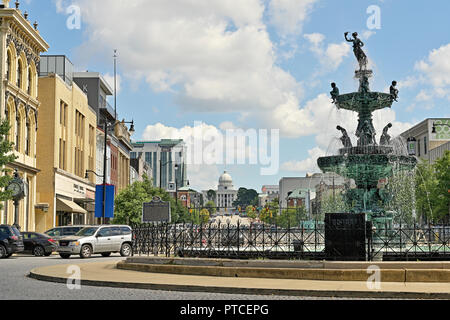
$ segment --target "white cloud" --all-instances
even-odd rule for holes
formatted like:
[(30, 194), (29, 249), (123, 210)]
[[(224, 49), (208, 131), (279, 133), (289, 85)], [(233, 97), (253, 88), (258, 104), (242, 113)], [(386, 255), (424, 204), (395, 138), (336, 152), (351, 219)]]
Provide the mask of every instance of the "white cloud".
[[(114, 75), (112, 74), (107, 73), (102, 76), (114, 91)], [(121, 90), (121, 88), (122, 78), (120, 74), (117, 74), (116, 77), (116, 82), (117, 88), (116, 86), (117, 94), (119, 94)]]
[(325, 151), (318, 147), (316, 147), (308, 151), (309, 158), (301, 161), (289, 161), (282, 164), (281, 169), (286, 171), (304, 173), (313, 173), (320, 172), (319, 168), (317, 164), (317, 159), (325, 155)]
[(342, 62), (344, 58), (348, 56), (351, 48), (346, 42), (337, 43), (333, 43), (329, 44), (325, 47), (324, 43), (325, 37), (323, 34), (317, 33), (310, 34), (305, 34), (304, 37), (311, 43), (310, 51), (313, 52), (318, 59), (322, 67), (319, 73), (335, 71), (339, 67)]
[(154, 91), (169, 91), (175, 95), (175, 100), (184, 111), (226, 113), (235, 113), (243, 121), (253, 118), (255, 114), (272, 112), (276, 108), (292, 102), (291, 97), (299, 102), (303, 93), (302, 85), (289, 73), (277, 65), (275, 47), (270, 38), (263, 21), (264, 3), (258, 0), (238, 1), (217, 0), (205, 2), (175, 0), (171, 1), (156, 0), (152, 1), (134, 0), (127, 1), (127, 8), (123, 11), (123, 1), (113, 0), (77, 0), (76, 2), (82, 9), (83, 24), (89, 39), (78, 49), (78, 58), (84, 61), (92, 61), (94, 56), (102, 57), (110, 54), (113, 49), (118, 49), (122, 58), (120, 63), (124, 77), (138, 81), (144, 79)]
[[(267, 152), (266, 147), (261, 145), (260, 137), (256, 131), (250, 130), (250, 134), (246, 135), (247, 131), (238, 129), (231, 123), (223, 123), (221, 130), (214, 126), (201, 122), (195, 122), (194, 126), (185, 126), (181, 128), (170, 127), (160, 123), (146, 126), (141, 140), (148, 141), (156, 141), (162, 139), (183, 139), (187, 147), (187, 157), (186, 162), (189, 168), (188, 176), (193, 185), (203, 189), (210, 188), (216, 181), (218, 174), (213, 174), (219, 172), (218, 167), (225, 164), (230, 165), (238, 164), (243, 165), (259, 165), (265, 167), (270, 164), (263, 163), (261, 156), (261, 152)], [(278, 155), (271, 154), (269, 161), (277, 161)], [(235, 137), (247, 137), (246, 142)], [(202, 167), (205, 167), (206, 172), (200, 172)], [(273, 164), (277, 166), (276, 170), (278, 170), (278, 163)], [(276, 151), (271, 149), (272, 153)], [(252, 140), (254, 136), (256, 139)]]
[(427, 60), (422, 60), (416, 63), (415, 69), (424, 73), (427, 78), (431, 83), (435, 87), (440, 88), (450, 86), (450, 44), (442, 46), (438, 49), (435, 49), (430, 52)]
[(309, 16), (313, 9), (314, 5), (318, 0), (271, 0), (269, 6), (269, 15), (271, 24), (275, 26), (278, 32), (281, 36), (296, 35), (302, 33), (303, 25)]

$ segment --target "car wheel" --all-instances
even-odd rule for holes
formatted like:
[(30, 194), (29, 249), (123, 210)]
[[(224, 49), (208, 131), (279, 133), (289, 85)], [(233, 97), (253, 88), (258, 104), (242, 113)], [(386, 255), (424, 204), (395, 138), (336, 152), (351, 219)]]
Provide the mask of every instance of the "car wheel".
[(7, 252), (6, 248), (2, 245), (0, 245), (0, 259), (8, 258), (7, 253)]
[(81, 258), (86, 259), (84, 258), (89, 258), (92, 254), (92, 250), (90, 246), (88, 245), (83, 245), (81, 249), (80, 256)]
[(71, 255), (70, 254), (66, 254), (60, 253), (59, 256), (60, 254), (61, 258), (65, 259), (69, 259)]
[(48, 257), (49, 256), (53, 253), (51, 252), (47, 253), (45, 253), (44, 256)]
[(45, 252), (44, 248), (41, 246), (38, 246), (34, 247), (33, 251), (33, 255), (35, 256), (40, 257), (44, 256)]
[(123, 257), (127, 257), (131, 255), (132, 249), (131, 245), (127, 243), (124, 243), (121, 248), (120, 253), (121, 256)]
[(111, 254), (111, 252), (105, 252), (100, 254), (104, 257), (109, 257)]

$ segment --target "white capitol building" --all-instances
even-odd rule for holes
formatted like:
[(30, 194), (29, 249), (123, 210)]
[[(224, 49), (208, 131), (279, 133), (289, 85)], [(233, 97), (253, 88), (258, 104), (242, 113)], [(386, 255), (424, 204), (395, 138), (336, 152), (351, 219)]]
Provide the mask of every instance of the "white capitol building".
[[(216, 196), (215, 203), (216, 207), (221, 208), (217, 211), (222, 212), (234, 210), (233, 202), (237, 199), (237, 195), (238, 191), (234, 189), (232, 177), (225, 171), (220, 177), (218, 186), (217, 190), (213, 190), (216, 192)], [(209, 201), (208, 198), (208, 190), (204, 190), (206, 191), (202, 191), (204, 199), (204, 204)]]

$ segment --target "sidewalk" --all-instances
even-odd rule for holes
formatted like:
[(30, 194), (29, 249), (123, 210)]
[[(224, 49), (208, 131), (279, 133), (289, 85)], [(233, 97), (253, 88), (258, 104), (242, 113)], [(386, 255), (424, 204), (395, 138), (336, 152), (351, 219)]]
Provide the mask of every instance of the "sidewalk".
[[(178, 291), (228, 293), (239, 294), (276, 295), (303, 296), (332, 297), (373, 298), (424, 299), (450, 299), (450, 283), (381, 282), (381, 289), (369, 289), (365, 281), (327, 281), (259, 278), (240, 278), (173, 274), (151, 273), (116, 269), (116, 262), (103, 262), (101, 263), (94, 263), (74, 264), (79, 266), (81, 271), (81, 285), (133, 288), (144, 289)], [(72, 265), (59, 265), (34, 269), (29, 273), (31, 278), (46, 281), (65, 283), (71, 274), (67, 273), (67, 268)]]

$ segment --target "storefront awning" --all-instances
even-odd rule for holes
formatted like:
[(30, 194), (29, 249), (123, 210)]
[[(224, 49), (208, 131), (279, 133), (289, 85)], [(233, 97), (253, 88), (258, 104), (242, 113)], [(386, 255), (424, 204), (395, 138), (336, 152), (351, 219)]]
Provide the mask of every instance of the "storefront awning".
[(56, 211), (65, 212), (78, 213), (87, 214), (87, 211), (75, 203), (75, 202), (63, 199), (57, 198), (56, 201)]

